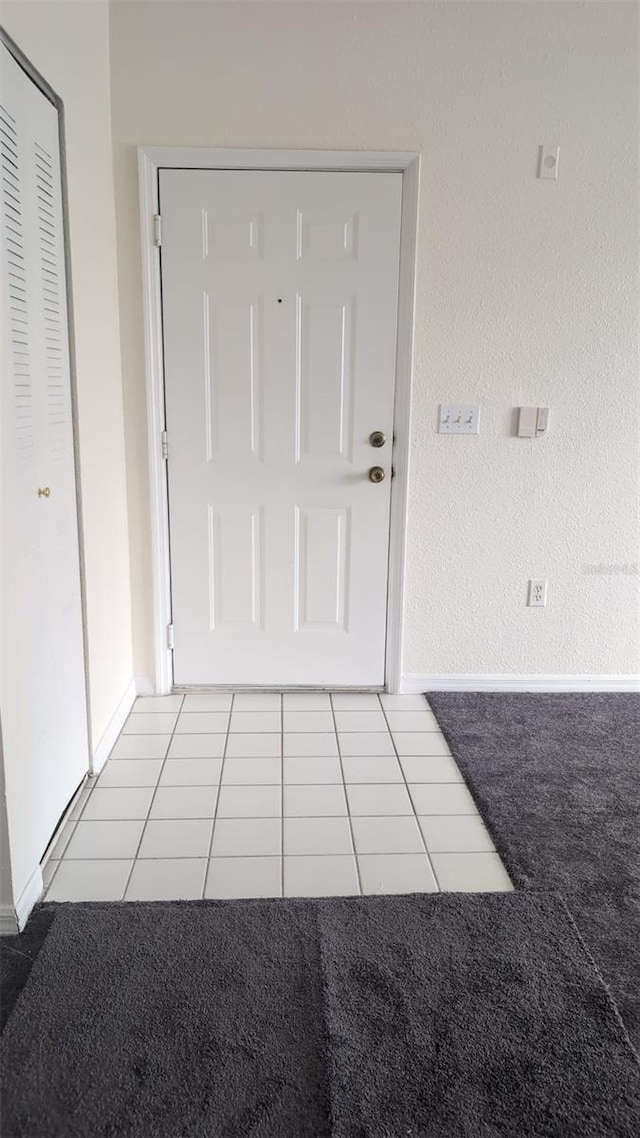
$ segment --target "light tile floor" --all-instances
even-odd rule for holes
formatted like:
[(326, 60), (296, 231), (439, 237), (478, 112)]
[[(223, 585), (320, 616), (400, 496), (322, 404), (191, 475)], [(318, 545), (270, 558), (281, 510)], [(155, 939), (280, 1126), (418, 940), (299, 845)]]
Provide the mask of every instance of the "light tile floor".
[(509, 891), (512, 887), (425, 697), (343, 693), (181, 694), (138, 699), (101, 774), (82, 789), (43, 869), (48, 900), (142, 900), (336, 895), (452, 891)]

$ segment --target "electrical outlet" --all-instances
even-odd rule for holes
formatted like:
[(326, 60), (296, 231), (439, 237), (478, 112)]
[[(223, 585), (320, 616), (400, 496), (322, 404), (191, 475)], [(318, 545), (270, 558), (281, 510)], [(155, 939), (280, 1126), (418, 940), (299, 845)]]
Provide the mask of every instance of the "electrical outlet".
[(559, 158), (559, 147), (551, 148), (553, 147), (539, 146), (538, 173), (538, 177), (544, 179), (557, 180), (558, 176)]
[(547, 579), (529, 579), (528, 599), (527, 603), (529, 607), (545, 607), (547, 603)]

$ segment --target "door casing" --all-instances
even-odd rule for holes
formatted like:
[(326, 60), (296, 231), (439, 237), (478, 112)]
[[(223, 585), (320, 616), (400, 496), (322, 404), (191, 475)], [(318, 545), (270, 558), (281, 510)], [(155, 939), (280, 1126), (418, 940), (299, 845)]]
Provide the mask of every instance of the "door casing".
[(152, 549), (155, 694), (167, 694), (173, 690), (173, 664), (167, 629), (171, 623), (171, 595), (167, 480), (162, 441), (165, 425), (160, 259), (155, 220), (159, 207), (158, 173), (161, 168), (188, 169), (399, 172), (403, 175), (401, 222), (394, 429), (387, 608), (387, 646), (385, 666), (385, 690), (398, 693), (401, 679), (403, 598), (406, 537), (407, 494), (414, 332), (415, 280), (420, 157), (417, 153), (396, 152), (275, 150), (163, 147), (138, 147), (142, 263)]

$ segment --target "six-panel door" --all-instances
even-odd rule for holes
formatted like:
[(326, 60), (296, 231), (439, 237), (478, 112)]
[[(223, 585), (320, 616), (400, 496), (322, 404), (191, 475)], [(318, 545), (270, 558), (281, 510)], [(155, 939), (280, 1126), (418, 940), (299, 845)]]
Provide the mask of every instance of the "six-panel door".
[[(401, 174), (199, 171), (165, 170), (160, 172), (161, 248), (175, 684), (349, 686), (383, 685), (384, 673), (401, 188)], [(385, 445), (374, 449), (369, 438), (374, 431), (384, 432)], [(383, 467), (384, 479), (375, 483), (368, 475), (373, 466)]]

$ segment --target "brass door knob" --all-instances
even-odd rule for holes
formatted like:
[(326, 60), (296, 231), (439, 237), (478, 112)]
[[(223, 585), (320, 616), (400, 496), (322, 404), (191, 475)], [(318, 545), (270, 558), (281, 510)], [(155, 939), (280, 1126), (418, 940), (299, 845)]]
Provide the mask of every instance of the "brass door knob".
[(385, 434), (381, 431), (373, 431), (369, 437), (369, 442), (371, 446), (375, 448), (379, 448), (385, 445), (386, 439)]
[(43, 498), (41, 497), (48, 498), (51, 496), (51, 490), (48, 486), (46, 487), (38, 489), (38, 497)]
[(369, 471), (369, 479), (374, 483), (379, 483), (383, 481), (385, 477), (385, 473), (384, 469), (380, 466), (373, 466)]

